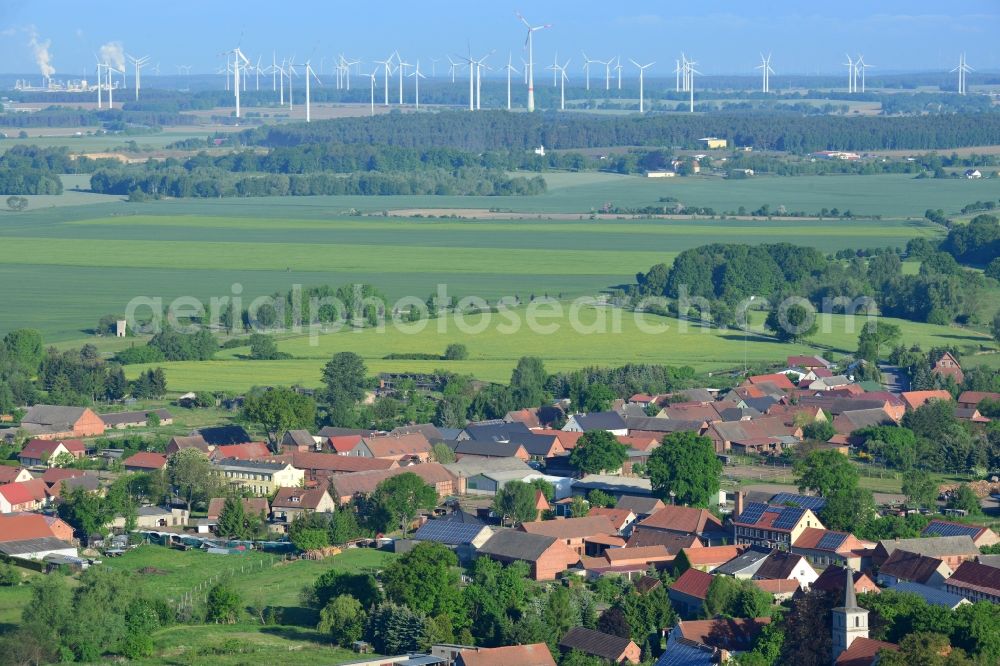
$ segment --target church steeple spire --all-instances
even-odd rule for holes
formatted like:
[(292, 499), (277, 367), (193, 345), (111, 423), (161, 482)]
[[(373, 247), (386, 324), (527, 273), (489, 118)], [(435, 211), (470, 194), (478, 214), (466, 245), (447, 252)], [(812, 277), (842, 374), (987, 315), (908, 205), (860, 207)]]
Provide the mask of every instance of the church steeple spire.
[(848, 649), (855, 638), (868, 637), (868, 611), (858, 606), (854, 584), (854, 571), (848, 567), (844, 569), (845, 581), (844, 605), (833, 609), (832, 614), (832, 659), (834, 663), (841, 653)]

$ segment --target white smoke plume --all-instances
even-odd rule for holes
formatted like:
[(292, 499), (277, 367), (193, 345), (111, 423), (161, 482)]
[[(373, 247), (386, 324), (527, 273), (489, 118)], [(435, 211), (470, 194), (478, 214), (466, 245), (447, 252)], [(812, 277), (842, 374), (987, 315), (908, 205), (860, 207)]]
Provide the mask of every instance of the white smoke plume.
[(36, 63), (44, 77), (50, 78), (54, 75), (56, 70), (51, 63), (51, 54), (48, 52), (51, 45), (51, 40), (40, 41), (38, 34), (34, 26), (29, 26), (27, 30), (29, 37), (29, 44), (33, 51)]
[(125, 59), (123, 47), (121, 43), (116, 41), (107, 43), (101, 46), (99, 50), (99, 56), (102, 62), (112, 65), (112, 67), (119, 70), (123, 70), (125, 66)]

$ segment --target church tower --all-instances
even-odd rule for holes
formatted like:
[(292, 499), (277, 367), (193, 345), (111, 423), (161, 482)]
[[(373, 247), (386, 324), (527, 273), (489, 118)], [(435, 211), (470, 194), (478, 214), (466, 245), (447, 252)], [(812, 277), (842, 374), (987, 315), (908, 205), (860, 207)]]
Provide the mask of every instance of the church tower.
[(832, 615), (832, 662), (836, 660), (843, 651), (847, 650), (856, 638), (868, 638), (868, 620), (869, 612), (865, 609), (858, 607), (854, 585), (854, 572), (849, 568), (845, 568), (845, 591), (844, 606), (833, 608)]

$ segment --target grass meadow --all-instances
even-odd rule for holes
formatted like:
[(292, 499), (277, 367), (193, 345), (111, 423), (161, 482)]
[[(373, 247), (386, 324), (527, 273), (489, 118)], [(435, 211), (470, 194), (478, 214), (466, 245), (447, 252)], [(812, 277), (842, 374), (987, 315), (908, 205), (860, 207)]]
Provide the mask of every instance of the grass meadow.
[[(486, 322), (484, 315), (466, 316), (461, 325), (451, 317), (428, 321), (424, 329), (416, 332), (389, 325), (382, 331), (375, 329), (355, 330), (311, 336), (287, 336), (277, 346), (294, 357), (286, 360), (254, 361), (240, 358), (247, 348), (222, 350), (213, 361), (162, 363), (172, 390), (243, 390), (253, 385), (286, 385), (319, 386), (322, 365), (338, 351), (351, 351), (363, 356), (369, 372), (427, 372), (442, 369), (490, 381), (507, 382), (519, 357), (532, 354), (543, 359), (549, 372), (572, 370), (592, 365), (617, 366), (632, 363), (690, 365), (700, 372), (720, 372), (742, 367), (745, 360), (752, 365), (780, 362), (789, 354), (818, 352), (835, 359), (854, 350), (863, 321), (837, 315), (820, 317), (820, 331), (809, 344), (782, 344), (763, 334), (763, 313), (754, 313), (752, 331), (745, 339), (741, 331), (704, 328), (649, 314), (640, 315), (615, 309), (584, 306), (576, 316), (580, 328), (573, 327), (569, 304), (563, 304), (563, 318), (538, 318), (539, 324), (559, 326), (552, 333), (529, 328), (525, 308), (515, 309), (505, 319), (494, 313), (482, 331), (476, 330)], [(924, 349), (942, 345), (955, 345), (969, 353), (994, 349), (989, 338), (974, 331), (889, 319), (901, 327), (906, 344), (919, 343)], [(424, 360), (386, 360), (386, 354), (413, 353), (443, 353), (448, 343), (465, 343), (470, 357), (464, 361)], [(967, 364), (1000, 358), (1000, 354), (964, 357)], [(147, 366), (126, 366), (126, 375), (133, 378)], [(507, 332), (515, 315), (521, 323), (516, 331)]]

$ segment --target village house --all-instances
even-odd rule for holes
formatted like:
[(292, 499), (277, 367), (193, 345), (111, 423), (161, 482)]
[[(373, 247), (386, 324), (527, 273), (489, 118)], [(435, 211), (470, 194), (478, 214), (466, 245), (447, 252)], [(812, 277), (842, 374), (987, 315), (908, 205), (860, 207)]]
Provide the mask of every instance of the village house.
[(73, 543), (51, 536), (43, 536), (41, 537), (0, 541), (0, 554), (12, 558), (27, 560), (41, 560), (53, 556), (58, 556), (76, 558), (78, 554), (77, 548)]
[(481, 458), (516, 458), (527, 462), (531, 457), (522, 444), (510, 441), (464, 440), (457, 441), (454, 451), (456, 460), (472, 457)]
[(730, 576), (738, 579), (751, 580), (759, 569), (773, 551), (757, 547), (752, 547), (746, 549), (734, 558), (715, 567), (713, 574)]
[(750, 502), (733, 518), (734, 543), (760, 546), (768, 549), (775, 548), (788, 551), (806, 528), (813, 527), (824, 529), (823, 525), (809, 508), (786, 506), (775, 506), (758, 502)]
[(737, 557), (746, 550), (746, 546), (726, 545), (683, 549), (676, 559), (685, 561), (689, 568), (697, 569), (707, 573), (713, 572), (716, 568)]
[(751, 579), (758, 580), (795, 580), (802, 589), (808, 589), (814, 581), (818, 578), (818, 574), (803, 556), (789, 552), (775, 550), (768, 555), (754, 573)]
[[(811, 587), (812, 590), (827, 592), (840, 592), (846, 589), (846, 577), (848, 569), (835, 565), (830, 565), (820, 573), (819, 577), (814, 581)], [(856, 594), (879, 594), (880, 589), (872, 578), (862, 571), (850, 569)]]
[(40, 466), (47, 466), (51, 467), (56, 465), (61, 456), (68, 456), (72, 459), (77, 460), (83, 458), (85, 454), (85, 446), (81, 440), (53, 440), (36, 438), (29, 441), (18, 455), (20, 463), (25, 467)]
[(23, 467), (12, 467), (4, 465), (0, 465), (0, 485), (31, 480), (33, 477), (29, 470)]
[(336, 510), (336, 505), (332, 498), (325, 488), (315, 488), (311, 489), (287, 487), (279, 488), (277, 493), (271, 502), (271, 519), (277, 522), (291, 523), (297, 516), (307, 513), (330, 513)]
[(282, 451), (286, 453), (290, 453), (294, 451), (307, 452), (314, 452), (320, 449), (323, 438), (314, 437), (308, 430), (289, 430), (284, 433), (279, 443)]
[[(582, 517), (522, 523), (518, 529), (526, 533), (553, 537), (558, 539), (581, 555), (599, 555), (607, 545), (625, 546), (625, 542), (617, 535), (617, 531), (609, 518), (605, 516), (589, 516)], [(611, 541), (606, 537), (615, 537)]]
[(638, 520), (644, 519), (664, 508), (665, 504), (660, 499), (652, 497), (643, 497), (631, 495), (623, 495), (618, 498), (614, 508), (628, 510), (635, 514)]
[(247, 461), (252, 460), (257, 460), (272, 457), (272, 453), (265, 443), (261, 442), (251, 442), (247, 443), (226, 445), (217, 445), (209, 454), (209, 459), (212, 460), (234, 459)]
[(796, 579), (792, 578), (790, 579), (752, 579), (753, 585), (771, 596), (773, 601), (779, 603), (791, 599), (803, 589)]
[(950, 377), (954, 379), (955, 383), (961, 385), (964, 381), (964, 373), (957, 359), (949, 352), (945, 352), (935, 363), (932, 368), (932, 373), (942, 377)]
[(5, 513), (35, 511), (45, 507), (49, 501), (50, 495), (47, 484), (41, 479), (33, 479), (27, 481), (11, 483), (0, 485), (0, 513)]
[[(262, 516), (266, 519), (270, 512), (270, 507), (266, 497), (244, 497), (239, 499), (242, 504), (245, 516)], [(207, 509), (206, 517), (211, 523), (216, 523), (225, 505), (226, 499), (217, 497), (210, 500)]]
[(962, 596), (946, 591), (942, 588), (931, 587), (917, 582), (897, 582), (892, 588), (894, 592), (914, 594), (922, 598), (927, 604), (944, 608), (952, 611), (958, 609), (960, 606), (970, 604), (969, 600)]
[(963, 391), (958, 398), (958, 407), (964, 409), (975, 409), (985, 400), (989, 400), (995, 402), (1000, 402), (1000, 393), (975, 391)]
[(952, 575), (953, 571), (949, 566), (940, 559), (910, 552), (897, 548), (879, 568), (876, 582), (885, 587), (893, 587), (899, 582), (913, 582), (938, 588), (942, 587), (945, 581)]
[[(307, 486), (326, 485), (331, 476), (346, 473), (377, 470), (384, 470), (397, 468), (398, 464), (395, 460), (387, 459), (353, 457), (328, 453), (323, 453), (300, 451), (293, 451), (290, 455), (290, 462), (295, 468), (303, 470)], [(289, 460), (289, 454), (285, 454), (282, 459)]]
[(910, 391), (901, 393), (900, 396), (909, 411), (915, 410), (932, 400), (937, 400), (948, 401), (952, 400), (951, 394), (945, 390), (923, 390), (919, 391)]
[(709, 588), (713, 579), (712, 575), (696, 569), (689, 569), (684, 572), (672, 583), (668, 587), (668, 597), (680, 616), (687, 618), (697, 617), (702, 613)]
[(352, 449), (348, 455), (370, 458), (379, 458), (400, 461), (405, 459), (425, 462), (430, 459), (432, 448), (430, 441), (422, 433), (417, 432), (403, 435), (390, 435), (365, 437)]
[(729, 533), (723, 526), (722, 522), (710, 512), (704, 509), (674, 505), (668, 505), (643, 520), (638, 525), (644, 529), (662, 531), (682, 535), (692, 534), (698, 537), (706, 546), (722, 545), (729, 540)]
[(761, 417), (750, 420), (711, 423), (702, 434), (712, 440), (717, 453), (721, 454), (733, 449), (740, 453), (776, 454), (801, 440), (803, 430), (797, 426), (787, 426), (781, 417)]
[(835, 416), (832, 421), (833, 428), (838, 433), (848, 435), (858, 430), (869, 427), (897, 425), (896, 420), (882, 408), (873, 408), (869, 409), (847, 410)]
[(575, 626), (565, 633), (559, 644), (560, 649), (567, 652), (573, 650), (602, 659), (614, 664), (639, 664), (641, 660), (641, 649), (636, 643), (626, 638), (608, 634), (580, 626)]
[(478, 551), (479, 556), (485, 556), (505, 564), (509, 564), (516, 561), (522, 561), (529, 564), (532, 580), (554, 580), (558, 574), (580, 562), (580, 554), (565, 544), (564, 540), (555, 537), (509, 529), (498, 530)]
[(281, 487), (301, 487), (304, 483), (304, 473), (287, 462), (267, 461), (253, 461), (228, 458), (212, 462), (214, 471), (225, 483), (237, 489), (261, 496), (272, 495)]
[(818, 356), (793, 355), (787, 357), (786, 361), (789, 367), (801, 368), (807, 371), (813, 371), (818, 369), (829, 370), (832, 368), (832, 363)]
[[(421, 526), (411, 535), (410, 539), (413, 543), (424, 542), (430, 542), (442, 544), (455, 552), (461, 563), (467, 564), (472, 561), (478, 549), (484, 545), (494, 534), (493, 529), (479, 521), (461, 522), (457, 520), (436, 519), (428, 521)], [(400, 552), (399, 548), (402, 542), (397, 539), (396, 544), (396, 552)]]
[(121, 461), (126, 472), (150, 472), (164, 469), (167, 463), (166, 455), (158, 453), (145, 451), (140, 451)]
[(668, 632), (666, 650), (654, 666), (705, 666), (729, 663), (731, 657), (747, 651), (752, 648), (764, 626), (770, 623), (770, 618), (720, 618), (708, 620), (680, 621)]
[(861, 541), (850, 533), (810, 527), (802, 531), (792, 544), (790, 549), (792, 553), (803, 555), (814, 565), (824, 567), (833, 564), (840, 566), (847, 566), (855, 570), (859, 570), (870, 567), (870, 551), (875, 547), (874, 543)]
[[(136, 516), (136, 527), (146, 529), (156, 529), (170, 527), (183, 527), (187, 525), (190, 517), (189, 513), (185, 508), (154, 506), (142, 506), (137, 509)], [(110, 522), (110, 527), (120, 530), (124, 530), (126, 523), (124, 516), (118, 516)]]
[(88, 408), (39, 404), (30, 407), (22, 418), (20, 427), (33, 437), (40, 439), (67, 439), (97, 436), (104, 434), (105, 424), (98, 415)]
[(603, 430), (615, 435), (625, 435), (629, 434), (625, 420), (618, 412), (610, 411), (606, 412), (597, 412), (586, 414), (575, 414), (569, 416), (563, 430), (570, 432), (579, 432), (584, 433), (594, 430)]
[(462, 650), (455, 659), (454, 666), (557, 666), (545, 642), (534, 644), (507, 646), (494, 648), (472, 647)]
[(604, 516), (608, 518), (616, 530), (616, 534), (627, 539), (631, 534), (633, 525), (636, 521), (636, 516), (632, 511), (625, 509), (598, 507), (589, 510), (588, 516)]
[(945, 583), (944, 587), (945, 591), (962, 596), (972, 602), (988, 601), (994, 604), (1000, 603), (1000, 568), (990, 566), (976, 562), (967, 561), (962, 563)]

